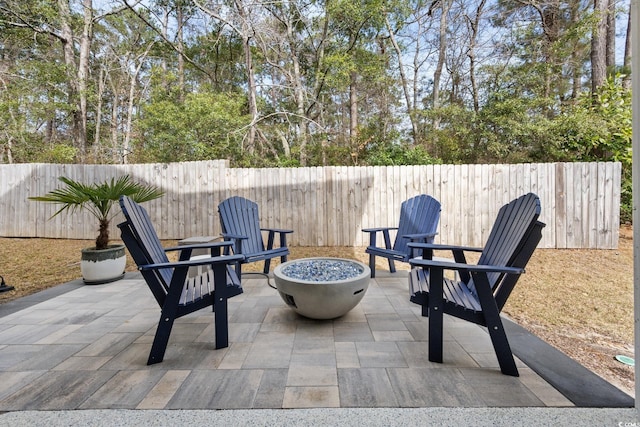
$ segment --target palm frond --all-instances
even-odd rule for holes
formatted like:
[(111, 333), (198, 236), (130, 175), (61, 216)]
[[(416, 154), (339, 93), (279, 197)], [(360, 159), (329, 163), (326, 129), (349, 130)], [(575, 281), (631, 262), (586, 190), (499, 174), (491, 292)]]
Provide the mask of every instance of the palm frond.
[(43, 196), (28, 197), (30, 200), (61, 204), (61, 208), (53, 214), (52, 218), (65, 211), (72, 213), (83, 209), (89, 212), (102, 223), (108, 223), (117, 213), (111, 213), (114, 204), (118, 203), (120, 196), (125, 195), (130, 197), (138, 203), (161, 197), (165, 193), (152, 185), (147, 185), (133, 182), (129, 174), (100, 183), (84, 184), (66, 177), (58, 177), (66, 186), (51, 191)]

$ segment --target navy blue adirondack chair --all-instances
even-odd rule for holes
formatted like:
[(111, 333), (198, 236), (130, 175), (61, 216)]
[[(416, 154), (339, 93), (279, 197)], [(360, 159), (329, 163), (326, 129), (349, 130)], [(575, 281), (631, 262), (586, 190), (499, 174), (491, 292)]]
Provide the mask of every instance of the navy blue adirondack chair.
[[(225, 240), (232, 242), (233, 253), (243, 255), (243, 259), (235, 265), (237, 274), (241, 276), (241, 264), (264, 260), (263, 273), (269, 274), (271, 258), (280, 257), (282, 262), (286, 262), (289, 251), (286, 236), (294, 230), (269, 228), (260, 228), (259, 221), (258, 205), (254, 202), (243, 197), (235, 196), (222, 201), (218, 206), (218, 210), (222, 229), (222, 235)], [(279, 246), (274, 248), (275, 234), (279, 234)], [(266, 246), (265, 246), (262, 234), (263, 231), (268, 233)], [(228, 247), (224, 250), (228, 251)]]
[[(161, 308), (161, 314), (147, 364), (162, 363), (174, 321), (183, 316), (209, 306), (213, 308), (215, 324), (215, 343), (216, 349), (228, 347), (227, 299), (242, 293), (240, 281), (233, 268), (233, 264), (241, 259), (241, 255), (221, 256), (221, 249), (231, 243), (221, 242), (182, 246), (171, 248), (163, 248), (146, 210), (128, 197), (121, 196), (120, 205), (126, 221), (119, 224), (122, 239), (155, 298)], [(192, 249), (210, 249), (212, 257), (190, 260)], [(188, 269), (193, 266), (211, 266), (202, 270), (194, 277), (188, 277)], [(171, 262), (165, 254), (170, 251), (180, 251), (178, 262)]]
[[(510, 202), (500, 209), (484, 248), (433, 244), (409, 244), (422, 252), (422, 258), (410, 259), (411, 271), (409, 277), (411, 301), (422, 306), (422, 316), (429, 316), (429, 361), (443, 363), (443, 313), (487, 327), (502, 373), (514, 376), (519, 375), (500, 315), (501, 311), (541, 238), (544, 224), (538, 220), (541, 208), (539, 198), (532, 192)], [(432, 259), (434, 249), (452, 251), (454, 259), (450, 261)], [(482, 252), (476, 265), (467, 264), (465, 252)], [(454, 271), (458, 273), (455, 279), (445, 277), (444, 270)]]
[[(369, 234), (369, 245), (365, 251), (369, 256), (369, 264), (372, 278), (375, 277), (375, 256), (387, 258), (391, 274), (396, 272), (394, 261), (408, 262), (412, 255), (412, 251), (408, 244), (412, 242), (419, 242), (432, 243), (437, 232), (441, 209), (440, 203), (432, 197), (427, 195), (419, 195), (402, 202), (398, 227), (383, 227), (362, 229)], [(377, 246), (377, 232), (382, 232), (385, 246), (381, 247)], [(390, 230), (397, 230), (393, 246), (391, 245)]]

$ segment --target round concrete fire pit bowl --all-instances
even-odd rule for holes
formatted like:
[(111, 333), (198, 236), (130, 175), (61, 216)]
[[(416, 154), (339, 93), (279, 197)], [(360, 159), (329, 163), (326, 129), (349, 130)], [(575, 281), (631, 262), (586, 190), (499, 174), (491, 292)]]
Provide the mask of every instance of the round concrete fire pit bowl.
[(291, 261), (278, 265), (273, 272), (276, 286), (284, 302), (299, 314), (314, 319), (332, 319), (344, 315), (358, 304), (368, 289), (370, 277), (370, 270), (368, 266), (356, 261), (337, 258), (307, 258)]

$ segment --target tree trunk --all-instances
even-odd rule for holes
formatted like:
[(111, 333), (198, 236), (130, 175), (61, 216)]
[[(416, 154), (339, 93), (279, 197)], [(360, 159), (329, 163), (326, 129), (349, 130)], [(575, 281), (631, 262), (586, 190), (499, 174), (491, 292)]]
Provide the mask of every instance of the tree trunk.
[[(296, 36), (293, 32), (294, 23), (287, 19), (287, 34), (290, 49), (291, 59), (293, 66), (293, 77), (294, 94), (296, 105), (296, 113), (297, 117), (295, 122), (300, 123), (299, 130), (299, 155), (300, 165), (304, 167), (307, 163), (308, 124), (305, 115), (305, 91), (298, 51), (295, 42)], [(286, 157), (290, 157), (289, 146), (283, 134), (281, 138)], [(290, 18), (290, 13), (287, 17)]]
[(99, 234), (96, 239), (96, 249), (98, 250), (107, 248), (109, 240), (109, 221), (100, 219), (99, 224)]
[(475, 114), (479, 112), (479, 96), (478, 87), (476, 79), (476, 50), (479, 22), (482, 15), (486, 0), (481, 0), (481, 1), (477, 8), (473, 19), (467, 17), (471, 31), (469, 47), (467, 54), (469, 58), (469, 72), (472, 90), (473, 105)]
[[(556, 55), (554, 51), (554, 44), (559, 40), (561, 32), (560, 19), (560, 6), (558, 1), (554, 1), (546, 4), (535, 6), (540, 16), (541, 22), (546, 39), (544, 41), (545, 72), (544, 79), (545, 84), (544, 97), (549, 99), (552, 95), (552, 84), (561, 72), (556, 60)], [(547, 108), (547, 113), (550, 117), (553, 113)]]
[(178, 56), (178, 78), (179, 96), (179, 100), (182, 104), (184, 102), (185, 94), (185, 79), (184, 58), (182, 54), (184, 51), (184, 38), (183, 33), (184, 19), (182, 5), (178, 3), (177, 10), (177, 45), (179, 53)]
[(4, 162), (4, 156), (6, 155), (8, 164), (13, 164), (12, 146), (13, 148), (13, 138), (10, 131), (4, 130), (5, 136), (5, 142), (2, 147), (4, 148), (0, 152), (0, 164)]
[(77, 67), (75, 59), (74, 46), (74, 36), (71, 24), (71, 13), (68, 0), (58, 0), (58, 8), (61, 28), (60, 39), (62, 44), (64, 60), (67, 70), (67, 80), (69, 87), (68, 97), (70, 106), (73, 106), (72, 111), (72, 121), (73, 140), (74, 144), (79, 151), (82, 151), (82, 124), (81, 113), (77, 97), (79, 91), (77, 77)]
[(118, 154), (119, 150), (118, 138), (119, 118), (118, 112), (120, 107), (120, 87), (109, 76), (109, 80), (112, 92), (112, 104), (110, 125), (111, 143), (112, 150), (113, 156), (113, 160), (119, 164), (122, 160)]
[[(441, 11), (439, 31), (439, 48), (438, 59), (434, 75), (433, 82), (432, 105), (433, 109), (437, 109), (440, 105), (440, 82), (446, 57), (447, 41), (447, 19), (450, 6), (451, 5), (450, 0), (441, 0)], [(439, 128), (439, 119), (436, 118), (433, 125), (435, 129)]]
[[(329, 32), (329, 18), (328, 7), (331, 0), (327, 0), (325, 4), (324, 19), (321, 36), (315, 59), (316, 63), (315, 75), (313, 89), (313, 98), (307, 110), (307, 116), (323, 124), (325, 123), (324, 116), (324, 110), (321, 106), (321, 92), (325, 82), (325, 77), (324, 62), (326, 43)], [(327, 159), (326, 152), (328, 144), (327, 138), (321, 139), (321, 163), (324, 167), (327, 163)], [(315, 107), (317, 113), (311, 114)]]
[(138, 63), (135, 70), (131, 75), (129, 81), (128, 105), (127, 108), (127, 117), (125, 133), (122, 150), (122, 163), (127, 164), (127, 155), (131, 152), (130, 147), (135, 101), (135, 96), (137, 83), (137, 79), (139, 75), (145, 60), (153, 47), (154, 43), (149, 43), (144, 52), (139, 55), (136, 59)]
[[(329, 33), (329, 14), (327, 10), (330, 0), (327, 0), (324, 7), (324, 21), (315, 59), (316, 64), (315, 69), (313, 87), (313, 97), (306, 111), (308, 117), (321, 123), (324, 124), (323, 108), (320, 106), (321, 102), (321, 92), (325, 82), (324, 58), (325, 56), (326, 41)], [(325, 166), (327, 162), (326, 153), (327, 141), (325, 137), (321, 141), (321, 164)], [(304, 125), (308, 127), (308, 122)]]
[(358, 101), (357, 78), (357, 73), (353, 71), (350, 76), (350, 83), (349, 90), (350, 124), (349, 128), (350, 134), (350, 139), (352, 143), (356, 141), (358, 130)]
[(98, 78), (96, 107), (95, 132), (94, 136), (93, 149), (95, 161), (99, 161), (102, 157), (100, 154), (100, 150), (101, 146), (100, 139), (101, 127), (103, 98), (105, 82), (105, 71), (101, 66)]
[(252, 30), (249, 17), (243, 0), (235, 0), (234, 3), (236, 10), (242, 23), (241, 29), (235, 30), (242, 39), (243, 52), (244, 54), (248, 88), (248, 104), (251, 121), (244, 146), (247, 152), (251, 155), (255, 155), (256, 141), (256, 128), (258, 119), (257, 90), (251, 45)]
[(122, 147), (121, 164), (128, 164), (127, 157), (130, 150), (130, 145), (132, 128), (132, 124), (134, 109), (134, 101), (137, 78), (138, 70), (134, 74), (130, 76), (127, 109), (127, 115), (125, 132)]
[[(572, 87), (571, 98), (575, 104), (577, 101), (582, 89), (582, 78), (583, 74), (582, 69), (583, 62), (582, 61), (581, 55), (578, 49), (572, 49), (571, 54), (571, 65)], [(571, 20), (572, 26), (577, 26), (580, 19), (581, 19), (580, 12), (580, 4), (577, 2), (573, 2), (571, 8)]]
[(87, 142), (87, 129), (88, 107), (87, 97), (88, 91), (89, 65), (90, 52), (93, 34), (93, 11), (92, 0), (83, 0), (83, 31), (80, 41), (79, 60), (77, 72), (78, 92), (80, 112), (80, 130), (78, 143), (80, 159), (84, 161), (86, 156)]
[(606, 28), (607, 22), (608, 0), (594, 0), (594, 12), (596, 16), (596, 24), (594, 25), (591, 42), (591, 57), (592, 79), (592, 93), (595, 94), (598, 89), (603, 85), (606, 79), (606, 39), (607, 33)]
[[(163, 72), (161, 82), (161, 87), (167, 91), (169, 86), (167, 78), (168, 76), (168, 72), (167, 57), (163, 54), (160, 59), (160, 66)], [(163, 8), (162, 21), (161, 33), (164, 40), (168, 40), (169, 16), (170, 16), (169, 7)], [(180, 54), (177, 55), (181, 56)]]
[(256, 128), (257, 124), (258, 114), (255, 74), (253, 66), (252, 56), (250, 42), (250, 37), (245, 34), (243, 44), (245, 59), (245, 65), (247, 74), (248, 86), (248, 96), (249, 110), (251, 121), (246, 141), (245, 147), (248, 153), (252, 156), (255, 152)]
[(606, 30), (606, 65), (609, 72), (613, 71), (615, 67), (615, 50), (616, 28), (616, 24), (615, 20), (616, 14), (616, 0), (608, 0), (609, 3), (607, 12), (606, 21), (607, 25)]
[(414, 107), (409, 90), (409, 83), (405, 74), (404, 66), (402, 58), (403, 54), (401, 49), (397, 42), (392, 28), (387, 16), (385, 16), (385, 22), (392, 45), (396, 53), (398, 62), (398, 66), (402, 88), (407, 106), (407, 112), (411, 125), (414, 144), (417, 143), (418, 128), (417, 127), (416, 118), (414, 112)]
[(631, 34), (631, 6), (630, 4), (628, 14), (628, 21), (627, 25), (625, 42), (624, 55), (624, 76), (622, 82), (624, 89), (631, 89), (631, 45), (632, 41)]

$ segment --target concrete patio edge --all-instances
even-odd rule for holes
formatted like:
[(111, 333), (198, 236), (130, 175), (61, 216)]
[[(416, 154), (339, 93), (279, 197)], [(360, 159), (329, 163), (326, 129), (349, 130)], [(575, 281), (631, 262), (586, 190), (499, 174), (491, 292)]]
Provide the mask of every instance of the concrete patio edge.
[(0, 426), (37, 425), (51, 427), (77, 425), (110, 426), (215, 425), (240, 426), (287, 426), (294, 425), (298, 427), (313, 426), (404, 426), (408, 425), (425, 426), (510, 426), (517, 425), (521, 427), (536, 426), (604, 425), (626, 426), (637, 425), (638, 415), (636, 409), (605, 408), (449, 408), (436, 407), (432, 408), (377, 408), (373, 409), (357, 408), (273, 409), (229, 410), (90, 410), (68, 411), (25, 411), (11, 412), (0, 415)]

